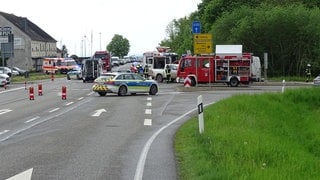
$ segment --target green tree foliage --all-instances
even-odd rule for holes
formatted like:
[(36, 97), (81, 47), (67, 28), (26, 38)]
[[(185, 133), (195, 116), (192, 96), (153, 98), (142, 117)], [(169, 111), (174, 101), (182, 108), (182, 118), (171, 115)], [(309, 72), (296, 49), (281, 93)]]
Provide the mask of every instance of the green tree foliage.
[(110, 53), (111, 51), (112, 56), (116, 56), (121, 57), (126, 56), (129, 52), (130, 47), (129, 40), (125, 38), (121, 35), (115, 34), (111, 41), (107, 46), (107, 49)]
[(305, 67), (307, 63), (317, 64), (319, 55), (320, 26), (318, 22), (320, 21), (320, 14), (319, 9), (309, 9), (301, 5), (281, 6), (276, 6), (264, 5), (257, 8), (251, 8), (247, 6), (243, 6), (229, 13), (226, 13), (213, 24), (211, 33), (216, 34), (215, 41), (218, 44), (240, 44), (244, 45), (246, 51), (253, 52), (258, 55), (262, 55), (264, 51), (269, 53), (269, 67), (273, 75), (291, 76), (294, 75), (302, 75)]

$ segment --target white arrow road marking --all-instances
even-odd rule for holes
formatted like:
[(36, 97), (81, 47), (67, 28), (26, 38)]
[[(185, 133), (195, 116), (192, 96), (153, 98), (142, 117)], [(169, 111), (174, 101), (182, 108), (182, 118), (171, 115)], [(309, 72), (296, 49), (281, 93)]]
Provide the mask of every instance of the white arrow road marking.
[(144, 125), (147, 126), (151, 126), (152, 124), (152, 119), (144, 119)]
[(108, 112), (104, 109), (100, 109), (95, 111), (94, 112), (92, 115), (93, 117), (97, 117), (101, 115), (102, 112)]
[(0, 111), (0, 115), (13, 111), (9, 109), (1, 109)]
[(4, 134), (8, 132), (9, 132), (9, 130), (5, 130), (1, 132), (0, 131), (0, 135)]
[(8, 180), (31, 180), (32, 172), (33, 172), (33, 168), (30, 169), (25, 171), (12, 177), (7, 179)]

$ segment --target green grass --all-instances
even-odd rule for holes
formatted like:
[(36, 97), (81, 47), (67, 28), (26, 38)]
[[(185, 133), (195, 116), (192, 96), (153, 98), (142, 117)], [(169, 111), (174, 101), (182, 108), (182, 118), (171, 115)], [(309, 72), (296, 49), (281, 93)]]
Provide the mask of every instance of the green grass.
[(270, 93), (259, 95), (238, 95), (222, 101), (208, 107), (204, 111), (205, 128), (203, 134), (199, 134), (198, 123), (197, 118), (193, 118), (182, 126), (176, 134), (175, 145), (177, 159), (180, 179), (260, 179), (320, 179), (320, 88), (302, 88), (304, 89), (288, 90), (284, 93)]
[[(28, 78), (25, 78), (25, 76), (14, 76), (11, 78), (11, 82), (19, 82), (32, 81), (48, 79), (51, 79), (51, 74), (47, 74), (40, 72), (33, 72), (31, 73), (30, 73)], [(60, 74), (56, 74), (55, 73), (54, 78), (59, 78), (66, 77), (66, 74), (62, 74), (58, 73)]]

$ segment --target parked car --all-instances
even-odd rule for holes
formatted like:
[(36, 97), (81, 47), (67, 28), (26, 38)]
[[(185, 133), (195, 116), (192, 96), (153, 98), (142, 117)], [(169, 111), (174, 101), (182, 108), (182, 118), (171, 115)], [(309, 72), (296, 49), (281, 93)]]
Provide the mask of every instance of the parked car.
[(317, 86), (320, 86), (320, 74), (314, 79), (313, 80), (313, 84)]
[[(158, 83), (163, 82), (164, 79), (166, 79), (165, 70), (165, 66), (164, 68), (158, 69), (150, 68), (149, 71), (149, 76), (153, 79), (155, 79)], [(166, 64), (170, 66), (171, 81), (174, 82), (176, 81), (177, 75), (178, 64)]]
[(8, 67), (2, 67), (4, 66), (0, 67), (0, 73), (5, 74), (6, 74), (11, 77), (13, 75), (19, 75), (19, 72), (15, 70), (13, 70)]
[(7, 84), (10, 84), (10, 77), (6, 74), (0, 74), (0, 86), (3, 86)]
[(23, 76), (24, 75), (28, 72), (27, 71), (18, 67), (12, 67), (11, 69), (18, 72), (19, 74), (19, 75)]
[(81, 80), (82, 78), (82, 76), (81, 67), (77, 66), (76, 67), (70, 70), (67, 74), (67, 79), (69, 80), (73, 79), (77, 80)]
[(92, 88), (93, 91), (98, 93), (100, 96), (104, 96), (108, 93), (115, 93), (119, 95), (119, 96), (123, 96), (129, 94), (144, 93), (148, 93), (151, 95), (156, 95), (158, 92), (158, 85), (156, 81), (152, 80), (148, 80), (139, 75), (139, 74), (127, 72), (116, 72), (114, 73), (109, 73), (103, 74), (96, 79), (95, 78), (94, 84)]

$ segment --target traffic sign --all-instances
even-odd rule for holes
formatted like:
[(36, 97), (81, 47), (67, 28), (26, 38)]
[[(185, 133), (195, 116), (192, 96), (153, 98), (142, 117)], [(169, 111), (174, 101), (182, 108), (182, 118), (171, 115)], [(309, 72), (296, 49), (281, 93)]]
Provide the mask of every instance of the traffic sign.
[(201, 32), (201, 26), (200, 21), (193, 21), (192, 26), (192, 30), (193, 34), (200, 34)]
[(212, 52), (212, 45), (213, 47), (212, 40), (212, 35), (210, 34), (194, 34), (194, 39), (193, 37), (194, 43), (194, 54), (211, 54)]

